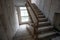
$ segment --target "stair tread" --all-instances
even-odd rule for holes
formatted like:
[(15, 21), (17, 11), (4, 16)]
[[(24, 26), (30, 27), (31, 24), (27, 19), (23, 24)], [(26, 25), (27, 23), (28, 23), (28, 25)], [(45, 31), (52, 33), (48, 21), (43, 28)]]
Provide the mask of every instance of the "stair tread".
[(46, 29), (53, 28), (53, 26), (46, 26), (38, 28), (38, 30), (42, 30)]
[(38, 38), (42, 38), (52, 35), (57, 33), (55, 32), (48, 32), (50, 33), (46, 33), (38, 35)]
[(47, 18), (38, 18), (38, 20), (47, 20)]
[(39, 22), (39, 24), (41, 24), (50, 23), (48, 21), (46, 22)]
[(51, 26), (50, 22), (46, 21), (41, 22), (43, 21), (40, 22), (39, 20), (38, 27), (49, 26)]
[(38, 18), (45, 18), (45, 16), (43, 15), (38, 15)]
[(38, 10), (37, 11), (38, 13), (36, 14), (44, 14)]
[(43, 15), (39, 15), (38, 13), (38, 16), (45, 16)]
[(36, 11), (38, 15), (43, 15), (43, 13), (38, 10)]
[(54, 31), (53, 28), (53, 26), (48, 26), (50, 27), (47, 26), (45, 27), (38, 28), (38, 34), (42, 34), (47, 33), (53, 31)]

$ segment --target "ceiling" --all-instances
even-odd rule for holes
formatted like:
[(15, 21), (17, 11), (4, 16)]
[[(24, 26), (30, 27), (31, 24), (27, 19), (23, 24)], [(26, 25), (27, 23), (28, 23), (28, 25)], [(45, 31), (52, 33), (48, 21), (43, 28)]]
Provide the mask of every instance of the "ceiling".
[(15, 6), (25, 6), (26, 2), (26, 0), (15, 0), (14, 4), (15, 2)]

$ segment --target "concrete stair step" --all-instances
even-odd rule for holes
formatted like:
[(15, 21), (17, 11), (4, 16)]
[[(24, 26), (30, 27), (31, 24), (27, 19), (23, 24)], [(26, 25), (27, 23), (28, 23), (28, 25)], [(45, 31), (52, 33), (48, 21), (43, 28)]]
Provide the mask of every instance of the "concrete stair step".
[(42, 14), (40, 10), (41, 9), (37, 9), (39, 8), (34, 4), (31, 5), (36, 12), (40, 14)]
[(46, 26), (38, 28), (39, 31), (49, 29), (53, 28), (53, 26)]
[(37, 10), (38, 15), (43, 15), (43, 13), (42, 13), (38, 11)]
[(46, 18), (38, 18), (39, 23), (40, 22), (44, 22), (49, 20)]
[(38, 28), (38, 34), (43, 34), (49, 32), (54, 31), (53, 28), (53, 26), (45, 26), (47, 27), (42, 27)]
[(38, 16), (41, 15), (43, 15), (43, 13), (39, 12), (37, 12)]
[(41, 34), (49, 33), (50, 32), (55, 31), (52, 29), (45, 29), (47, 30), (38, 31), (38, 35)]
[[(49, 32), (54, 31), (53, 28), (53, 26), (46, 26), (42, 27), (39, 27), (36, 34), (41, 34)], [(36, 30), (36, 29), (35, 28), (35, 30)]]
[(33, 3), (32, 5), (36, 8), (38, 7)]
[[(47, 36), (48, 37), (40, 38), (38, 40), (53, 40), (53, 39), (55, 40), (54, 38), (59, 37), (59, 35), (57, 35), (57, 31), (56, 34), (54, 34), (50, 36)], [(56, 39), (57, 40), (57, 39)]]
[(40, 13), (41, 13), (41, 11), (37, 9), (35, 10)]
[(39, 22), (38, 26), (39, 24), (39, 27), (46, 26), (50, 26), (51, 25), (48, 21), (46, 22)]
[(35, 9), (40, 11), (41, 12), (35, 4), (32, 4), (32, 5)]
[(43, 15), (38, 15), (38, 18), (45, 18), (45, 16)]
[(56, 34), (56, 32), (50, 32), (48, 33), (40, 34), (39, 33), (38, 38), (43, 38), (49, 36)]
[(31, 36), (28, 36), (24, 37), (18, 37), (12, 39), (14, 40), (34, 40)]

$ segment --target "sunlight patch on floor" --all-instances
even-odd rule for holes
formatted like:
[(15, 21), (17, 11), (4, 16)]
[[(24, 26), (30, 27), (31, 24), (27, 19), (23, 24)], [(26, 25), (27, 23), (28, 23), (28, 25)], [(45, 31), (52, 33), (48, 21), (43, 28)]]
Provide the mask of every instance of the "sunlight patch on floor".
[(17, 31), (16, 36), (21, 36), (22, 37), (29, 36), (29, 32), (27, 31), (27, 27), (31, 27), (27, 24), (23, 24), (21, 25), (20, 25), (19, 29)]

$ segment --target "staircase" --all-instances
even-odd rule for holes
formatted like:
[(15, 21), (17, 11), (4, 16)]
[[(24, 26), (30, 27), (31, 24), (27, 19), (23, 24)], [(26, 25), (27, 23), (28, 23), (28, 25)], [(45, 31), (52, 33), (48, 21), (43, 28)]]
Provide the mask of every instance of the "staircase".
[(35, 33), (34, 38), (36, 40), (50, 40), (54, 37), (55, 37), (57, 32), (54, 31), (56, 30), (54, 30), (52, 25), (51, 24), (48, 20), (48, 18), (46, 18), (43, 14), (38, 8), (35, 4), (30, 3), (29, 0), (27, 0), (27, 2), (26, 6), (31, 8), (35, 15), (37, 20), (37, 23), (35, 24), (37, 24), (34, 28), (34, 35)]

